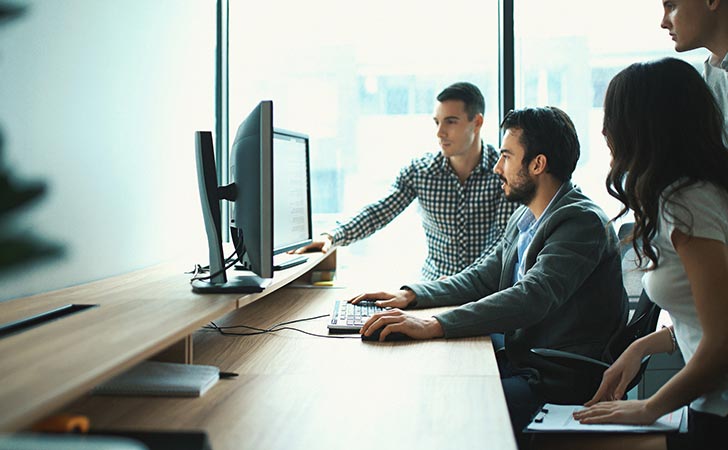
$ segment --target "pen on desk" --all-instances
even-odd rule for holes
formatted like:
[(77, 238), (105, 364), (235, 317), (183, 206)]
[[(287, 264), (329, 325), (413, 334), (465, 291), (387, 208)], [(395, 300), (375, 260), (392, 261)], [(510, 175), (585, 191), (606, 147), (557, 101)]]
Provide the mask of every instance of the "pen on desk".
[(219, 377), (222, 379), (226, 379), (233, 378), (238, 376), (238, 373), (230, 372), (219, 372)]

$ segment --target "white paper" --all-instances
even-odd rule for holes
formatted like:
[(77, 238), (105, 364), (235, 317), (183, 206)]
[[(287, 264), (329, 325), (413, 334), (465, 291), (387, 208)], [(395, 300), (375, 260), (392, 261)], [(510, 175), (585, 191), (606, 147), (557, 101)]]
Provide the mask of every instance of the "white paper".
[[(687, 420), (687, 407), (683, 407), (658, 419), (654, 424), (648, 425), (591, 424), (582, 424), (573, 418), (573, 413), (585, 408), (581, 405), (565, 405), (545, 404), (536, 416), (526, 429), (530, 431), (571, 432), (619, 432), (624, 433), (659, 432), (678, 431), (682, 422)], [(541, 420), (540, 424), (535, 420)]]

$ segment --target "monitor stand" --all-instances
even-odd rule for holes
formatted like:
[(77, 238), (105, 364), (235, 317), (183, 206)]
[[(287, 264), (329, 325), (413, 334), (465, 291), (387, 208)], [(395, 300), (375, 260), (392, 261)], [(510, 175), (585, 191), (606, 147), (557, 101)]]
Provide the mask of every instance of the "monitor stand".
[(195, 280), (191, 283), (193, 292), (202, 293), (255, 293), (262, 292), (273, 280), (251, 275), (242, 277), (234, 277), (222, 283), (216, 283), (205, 280)]

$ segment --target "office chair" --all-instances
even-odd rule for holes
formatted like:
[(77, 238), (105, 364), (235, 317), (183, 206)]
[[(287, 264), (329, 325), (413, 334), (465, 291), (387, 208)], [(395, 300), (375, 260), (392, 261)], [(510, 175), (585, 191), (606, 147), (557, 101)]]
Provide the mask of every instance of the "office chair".
[(627, 253), (632, 247), (631, 242), (627, 242), (627, 239), (631, 234), (634, 227), (634, 222), (628, 222), (621, 225), (618, 231), (618, 236), (620, 243), (620, 247), (621, 257), (623, 260)]
[[(647, 294), (643, 290), (631, 319), (627, 325), (619, 330), (610, 340), (601, 361), (596, 359), (574, 353), (544, 348), (532, 348), (531, 352), (547, 360), (551, 363), (561, 366), (574, 372), (582, 374), (582, 378), (586, 380), (601, 381), (603, 374), (631, 343), (640, 338), (655, 331), (661, 308), (652, 302)], [(629, 391), (638, 384), (649, 361), (650, 355), (643, 359), (639, 372), (629, 384), (625, 392)]]
[[(634, 310), (626, 325), (620, 328), (610, 340), (600, 361), (596, 359), (569, 352), (543, 348), (531, 348), (532, 353), (546, 359), (551, 363), (580, 374), (583, 380), (589, 380), (598, 386), (603, 374), (631, 343), (640, 338), (655, 331), (661, 308), (652, 302), (643, 288), (633, 309), (630, 302), (630, 309)], [(620, 239), (621, 255), (623, 259), (631, 247), (631, 243), (627, 243), (625, 238), (630, 234), (634, 223), (625, 223), (620, 228), (618, 235)], [(638, 384), (649, 361), (649, 355), (643, 359), (639, 372), (629, 384), (625, 393)]]
[[(636, 307), (642, 288), (641, 280), (642, 276), (642, 272), (637, 264), (636, 255), (631, 242), (629, 240), (634, 226), (633, 222), (621, 224), (618, 233), (620, 244), (620, 251), (622, 263), (623, 282), (629, 303), (629, 310), (633, 311)], [(638, 248), (641, 242), (637, 240)], [(643, 266), (647, 263), (643, 260)]]

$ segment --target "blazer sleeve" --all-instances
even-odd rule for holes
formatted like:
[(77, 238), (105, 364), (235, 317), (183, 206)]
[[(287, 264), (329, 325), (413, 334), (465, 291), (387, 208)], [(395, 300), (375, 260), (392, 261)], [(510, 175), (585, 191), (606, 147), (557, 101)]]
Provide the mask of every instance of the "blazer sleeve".
[[(445, 337), (457, 337), (489, 334), (495, 332), (504, 332), (529, 326), (541, 321), (549, 313), (571, 298), (603, 260), (608, 248), (608, 236), (602, 218), (593, 211), (581, 209), (576, 204), (563, 210), (557, 211), (546, 220), (537, 232), (526, 255), (526, 275), (516, 284), (483, 297), (435, 317), (443, 326)], [(475, 273), (468, 273), (456, 281), (472, 281), (479, 278)], [(475, 292), (483, 293), (484, 289)]]
[(402, 287), (412, 290), (416, 295), (416, 300), (412, 307), (421, 308), (460, 305), (486, 297), (496, 292), (502, 287), (503, 261), (508, 250), (518, 235), (517, 222), (527, 209), (523, 207), (512, 214), (506, 226), (503, 237), (495, 248), (480, 264), (467, 268), (461, 272), (444, 280), (408, 285)]

